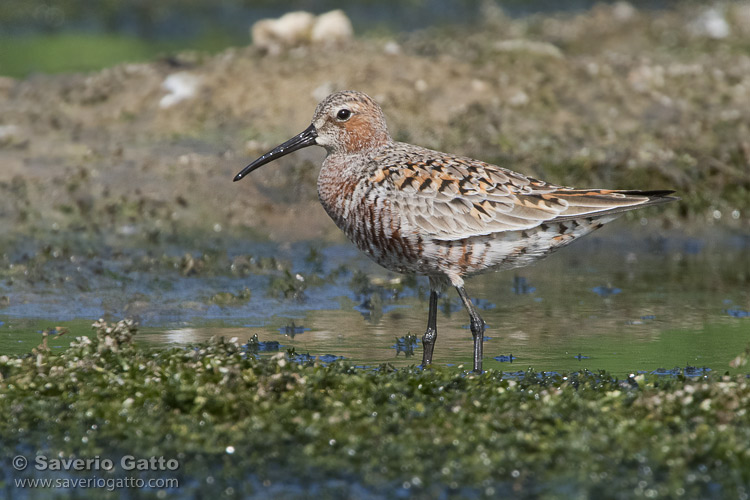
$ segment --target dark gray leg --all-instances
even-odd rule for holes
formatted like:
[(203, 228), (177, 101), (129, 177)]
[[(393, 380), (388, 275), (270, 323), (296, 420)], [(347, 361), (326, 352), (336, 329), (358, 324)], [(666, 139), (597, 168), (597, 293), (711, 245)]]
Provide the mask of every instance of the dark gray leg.
[(483, 342), (485, 324), (467, 294), (463, 287), (456, 287), (458, 294), (469, 314), (471, 321), (470, 326), (473, 337), (474, 345), (474, 349), (473, 354), (474, 358), (473, 365), (473, 372), (482, 374)]
[(438, 292), (435, 290), (431, 290), (430, 295), (428, 319), (427, 329), (422, 339), (423, 349), (423, 357), (422, 366), (425, 368), (432, 363), (433, 351), (435, 342), (437, 335), (437, 314)]

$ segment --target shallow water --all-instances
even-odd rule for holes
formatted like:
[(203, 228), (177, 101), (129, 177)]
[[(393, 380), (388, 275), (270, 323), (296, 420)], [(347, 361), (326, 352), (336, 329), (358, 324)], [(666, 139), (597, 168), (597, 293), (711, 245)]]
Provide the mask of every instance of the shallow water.
[[(144, 266), (147, 257), (142, 251), (118, 252), (88, 260), (72, 255), (52, 256), (35, 266), (26, 265), (26, 279), (3, 280), (0, 289), (0, 353), (23, 353), (40, 343), (40, 330), (64, 325), (71, 330), (67, 337), (49, 339), (53, 349), (67, 345), (73, 336), (89, 333), (90, 322), (100, 317), (136, 317), (141, 323), (140, 341), (160, 346), (201, 341), (215, 335), (238, 338), (242, 343), (257, 335), (261, 342), (280, 342), (280, 348), (317, 356), (334, 355), (364, 366), (390, 362), (396, 365), (418, 364), (422, 359), (419, 339), (411, 356), (396, 347), (407, 333), (420, 339), (426, 325), (428, 289), (426, 279), (404, 280), (376, 266), (352, 246), (305, 243), (284, 246), (246, 241), (228, 245), (224, 265), (185, 276), (175, 267), (184, 248), (170, 248), (174, 266)], [(750, 236), (717, 231), (700, 237), (647, 235), (619, 222), (564, 249), (532, 267), (474, 277), (466, 285), (486, 322), (485, 369), (516, 371), (531, 367), (539, 371), (607, 370), (617, 374), (694, 367), (733, 372), (728, 363), (750, 343), (750, 277)], [(454, 291), (449, 289), (440, 300), (435, 364), (470, 366), (472, 343), (467, 317)], [(240, 274), (228, 272), (231, 261), (237, 266), (236, 255), (249, 255), (259, 264)]]

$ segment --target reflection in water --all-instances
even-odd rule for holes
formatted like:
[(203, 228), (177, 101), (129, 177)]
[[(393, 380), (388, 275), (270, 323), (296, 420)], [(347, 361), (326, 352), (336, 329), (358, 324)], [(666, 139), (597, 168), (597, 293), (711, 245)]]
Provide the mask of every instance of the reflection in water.
[(283, 335), (290, 337), (293, 340), (297, 334), (298, 335), (310, 330), (311, 329), (301, 326), (297, 326), (293, 320), (291, 323), (280, 328), (279, 327), (279, 332)]
[(201, 329), (191, 328), (184, 328), (180, 329), (168, 330), (164, 332), (164, 339), (166, 343), (176, 343), (181, 344), (198, 342), (204, 338), (205, 334)]
[(251, 353), (268, 352), (274, 352), (279, 351), (282, 346), (278, 341), (260, 341), (258, 335), (254, 334), (248, 341), (244, 346), (247, 351)]
[(396, 338), (396, 343), (392, 347), (396, 349), (396, 353), (397, 357), (400, 353), (404, 353), (405, 357), (410, 358), (408, 357), (414, 356), (414, 351), (419, 341), (416, 335), (412, 334), (408, 334), (400, 338)]
[(520, 276), (514, 276), (513, 280), (513, 284), (512, 291), (517, 295), (524, 295), (533, 293), (536, 291), (536, 287), (530, 285), (526, 277)]

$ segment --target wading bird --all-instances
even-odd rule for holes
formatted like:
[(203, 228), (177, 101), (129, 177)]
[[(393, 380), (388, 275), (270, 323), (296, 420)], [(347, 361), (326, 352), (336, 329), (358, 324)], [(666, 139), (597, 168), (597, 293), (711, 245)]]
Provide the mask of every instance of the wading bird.
[(235, 176), (236, 182), (263, 165), (292, 152), (313, 145), (323, 146), (327, 153), (318, 180), (318, 196), (327, 213), (357, 247), (382, 266), (395, 272), (425, 275), (429, 278), (430, 294), (427, 328), (423, 338), (423, 367), (431, 365), (437, 332), (437, 304), (439, 294), (449, 285), (454, 286), (470, 317), (470, 326), (473, 337), (473, 370), (482, 373), (483, 336), (485, 324), (464, 288), (464, 279), (477, 273), (525, 266), (613, 220), (623, 212), (678, 199), (669, 196), (673, 191), (649, 191), (598, 189), (578, 189), (554, 185), (492, 164), (395, 141), (389, 135), (382, 109), (372, 98), (356, 90), (332, 93), (317, 105), (310, 127), (257, 159)]

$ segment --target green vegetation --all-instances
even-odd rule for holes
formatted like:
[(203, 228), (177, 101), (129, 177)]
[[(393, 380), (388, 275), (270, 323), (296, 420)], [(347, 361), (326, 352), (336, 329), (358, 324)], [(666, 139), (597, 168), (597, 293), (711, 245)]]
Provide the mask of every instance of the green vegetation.
[(162, 41), (125, 35), (72, 33), (66, 33), (26, 36), (8, 36), (0, 37), (0, 44), (4, 48), (0, 53), (0, 75), (21, 78), (34, 73), (56, 73), (93, 71), (118, 64), (133, 62), (145, 62), (168, 56), (189, 47), (193, 50), (215, 52), (240, 41), (217, 35), (206, 36), (188, 41)]
[(161, 50), (142, 40), (120, 36), (105, 35), (61, 34), (29, 37), (4, 37), (0, 39), (3, 49), (0, 53), (0, 73), (6, 76), (24, 77), (32, 73), (42, 72), (49, 73), (96, 70), (114, 63), (143, 61), (151, 59)]
[[(54, 356), (42, 348), (27, 356), (0, 356), (0, 433), (3, 437), (0, 457), (6, 464), (16, 454), (111, 458), (116, 464), (121, 456), (177, 458), (180, 462), (178, 497), (220, 492), (229, 497), (271, 491), (289, 498), (302, 498), (312, 485), (325, 496), (341, 498), (368, 491), (390, 497), (402, 493), (417, 498), (511, 497), (515, 498), (634, 497), (739, 498), (750, 484), (750, 413), (750, 380), (744, 376), (664, 379), (635, 377), (619, 380), (603, 372), (550, 376), (530, 371), (514, 379), (494, 370), (477, 377), (456, 369), (360, 369), (341, 361), (330, 364), (291, 362), (287, 353), (257, 358), (235, 343), (221, 339), (189, 348), (152, 351), (133, 345), (134, 324), (123, 321), (117, 324), (95, 323), (96, 337), (77, 339), (68, 350)], [(107, 492), (79, 490), (76, 494), (100, 496)], [(45, 474), (31, 469), (27, 478)], [(748, 362), (746, 352), (734, 364)]]

